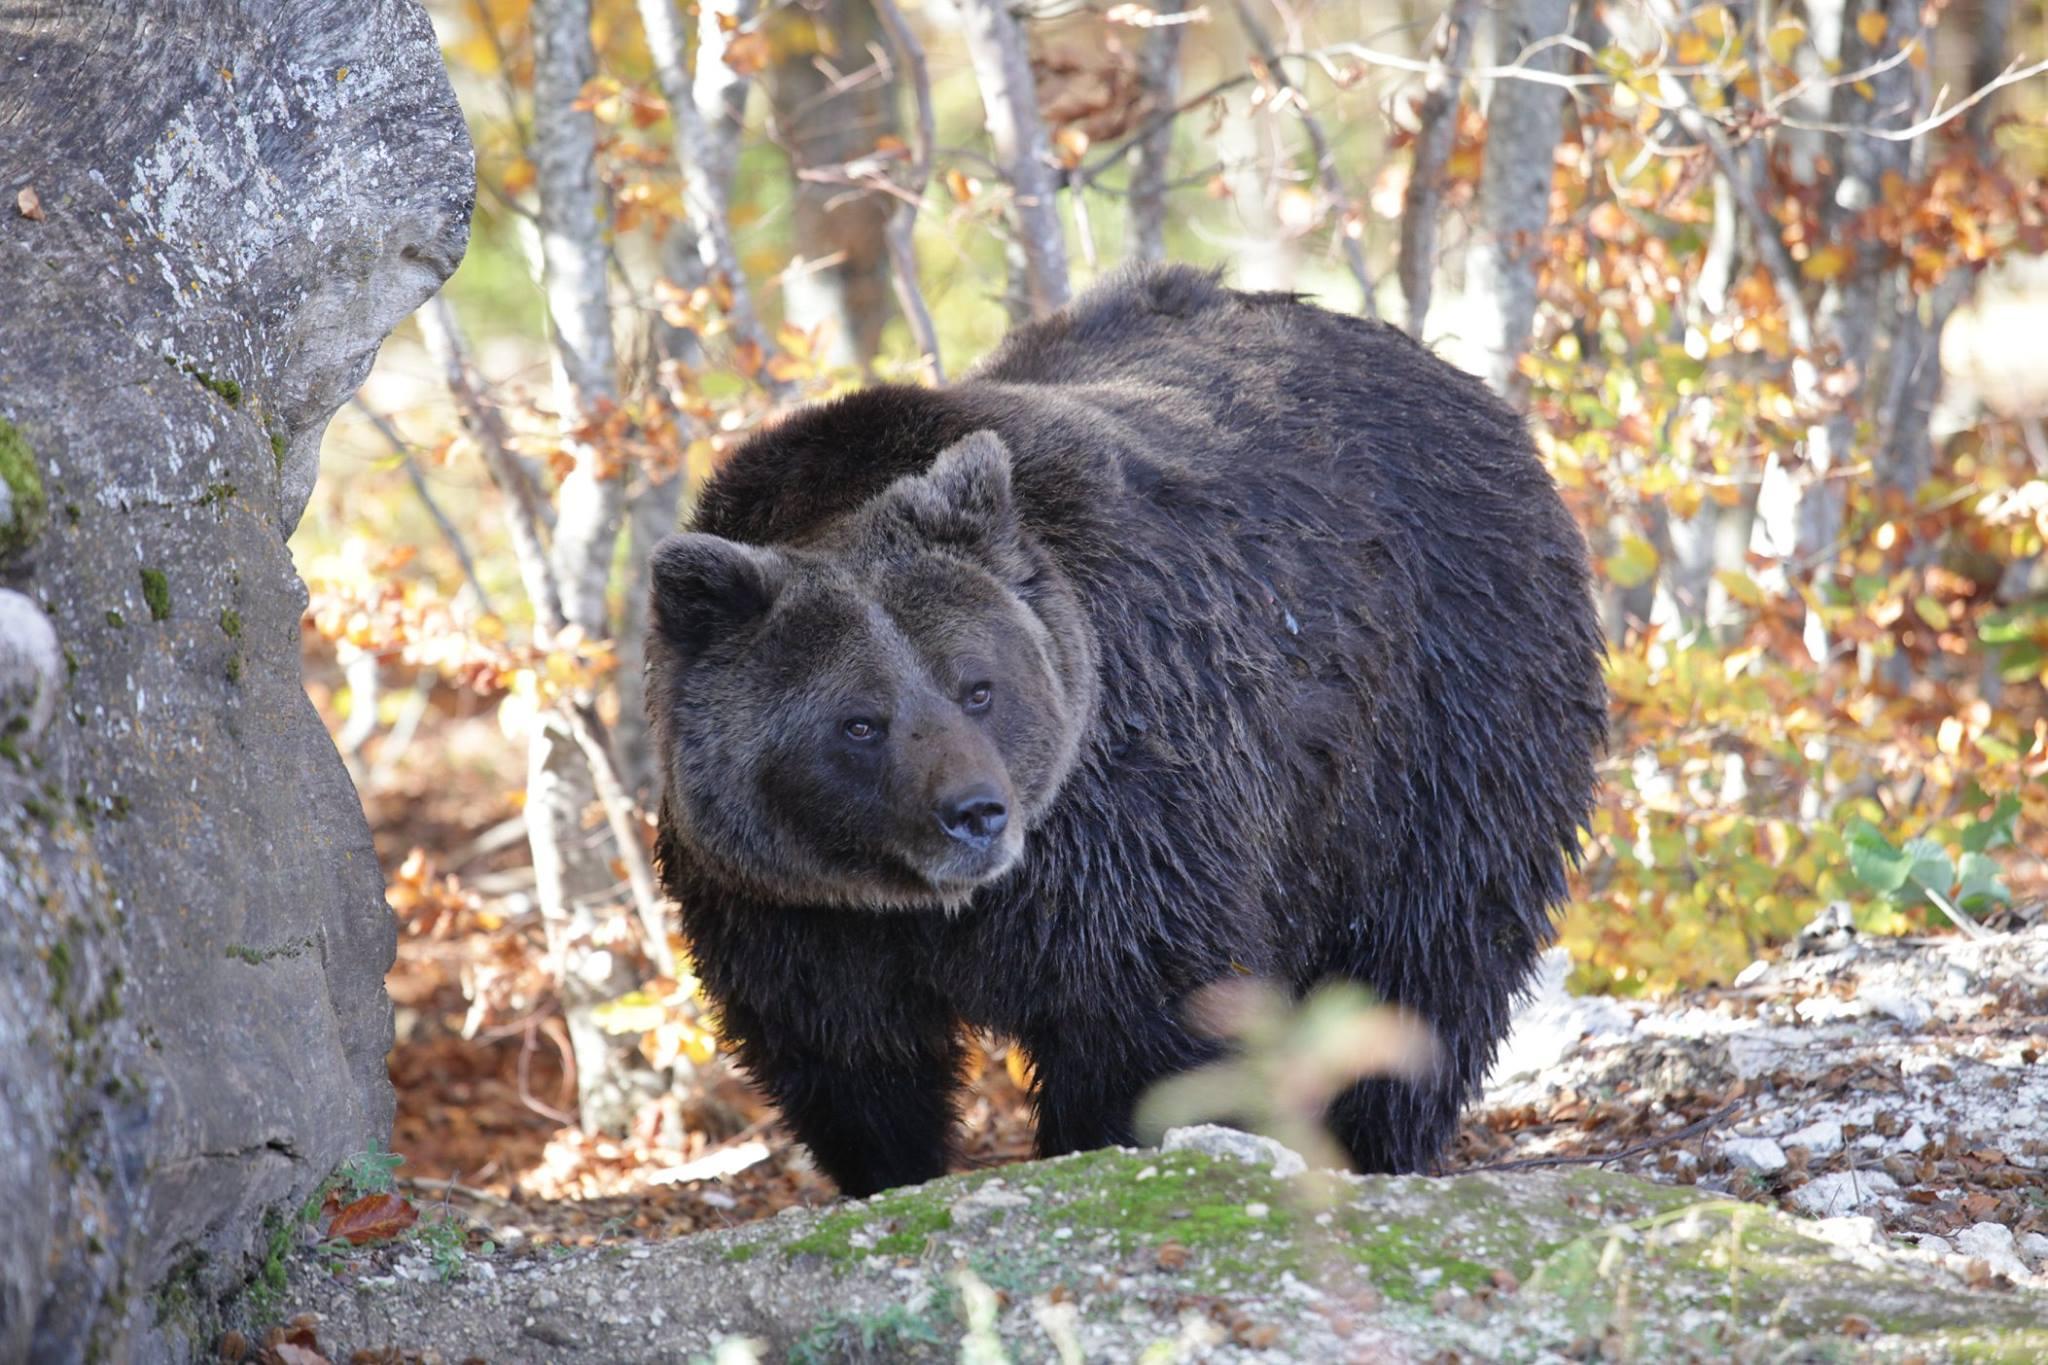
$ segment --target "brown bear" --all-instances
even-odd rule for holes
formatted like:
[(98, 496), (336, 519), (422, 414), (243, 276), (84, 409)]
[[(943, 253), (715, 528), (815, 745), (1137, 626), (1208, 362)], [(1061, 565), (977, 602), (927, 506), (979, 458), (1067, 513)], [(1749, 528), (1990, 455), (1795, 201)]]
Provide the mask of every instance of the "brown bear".
[(1324, 311), (1288, 295), (1238, 293), (1187, 267), (1126, 272), (1011, 336), (970, 376), (946, 390), (883, 385), (800, 411), (742, 444), (705, 489), (691, 529), (654, 550), (648, 698), (665, 780), (658, 859), (727, 1040), (826, 1172), (850, 1195), (935, 1177), (948, 1169), (966, 1025), (1016, 1039), (1030, 1056), (1042, 1154), (1131, 1142), (1134, 1105), (1149, 1085), (1217, 1055), (1183, 1008), (1203, 985), (1249, 972), (1302, 991), (1344, 977), (1421, 1014), (1441, 1043), (1427, 1075), (1360, 1082), (1332, 1104), (1328, 1120), (1360, 1170), (1411, 1171), (1434, 1161), (1490, 1059), (1551, 927), (1592, 798), (1606, 705), (1584, 543), (1517, 417), (1484, 387), (1392, 328)]

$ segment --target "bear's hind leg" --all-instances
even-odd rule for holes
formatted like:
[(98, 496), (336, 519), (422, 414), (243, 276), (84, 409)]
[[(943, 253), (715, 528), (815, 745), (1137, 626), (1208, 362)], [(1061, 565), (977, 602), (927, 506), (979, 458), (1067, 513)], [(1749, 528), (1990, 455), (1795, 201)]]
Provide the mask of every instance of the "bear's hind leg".
[(1456, 1131), (1462, 1091), (1447, 1077), (1418, 1084), (1400, 1080), (1376, 1079), (1358, 1082), (1341, 1093), (1327, 1109), (1327, 1124), (1348, 1153), (1355, 1169), (1367, 1174), (1427, 1172), (1434, 1170)]

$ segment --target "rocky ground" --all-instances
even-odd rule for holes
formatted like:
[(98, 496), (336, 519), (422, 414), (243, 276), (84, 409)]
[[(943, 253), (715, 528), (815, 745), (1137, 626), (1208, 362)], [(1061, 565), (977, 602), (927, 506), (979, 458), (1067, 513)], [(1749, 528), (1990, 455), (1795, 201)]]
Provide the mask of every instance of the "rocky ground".
[[(1159, 1151), (1111, 1152), (975, 1172), (865, 1202), (801, 1208), (726, 1230), (573, 1249), (481, 1250), (496, 1210), (481, 1206), (470, 1238), (300, 1252), (282, 1263), (258, 1326), (224, 1337), (226, 1354), (291, 1360), (690, 1361), (1306, 1361), (2048, 1359), (2048, 1067), (2048, 925), (1987, 938), (1867, 941), (1827, 933), (1729, 988), (1652, 1004), (1538, 995), (1445, 1179), (1322, 1177), (1266, 1141), (1212, 1129), (1181, 1130)], [(682, 1190), (717, 1210), (721, 1182), (707, 1179)]]

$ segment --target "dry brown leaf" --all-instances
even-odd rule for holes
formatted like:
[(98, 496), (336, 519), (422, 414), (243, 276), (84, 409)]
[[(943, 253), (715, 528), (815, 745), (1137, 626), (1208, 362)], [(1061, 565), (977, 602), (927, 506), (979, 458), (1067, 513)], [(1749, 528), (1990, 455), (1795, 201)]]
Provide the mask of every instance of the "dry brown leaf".
[(21, 216), (32, 221), (44, 221), (46, 216), (37, 191), (31, 186), (25, 186), (17, 193), (17, 207)]
[(409, 1201), (395, 1194), (385, 1193), (366, 1196), (349, 1205), (336, 1215), (329, 1228), (329, 1236), (343, 1238), (356, 1245), (393, 1238), (418, 1222), (418, 1211)]

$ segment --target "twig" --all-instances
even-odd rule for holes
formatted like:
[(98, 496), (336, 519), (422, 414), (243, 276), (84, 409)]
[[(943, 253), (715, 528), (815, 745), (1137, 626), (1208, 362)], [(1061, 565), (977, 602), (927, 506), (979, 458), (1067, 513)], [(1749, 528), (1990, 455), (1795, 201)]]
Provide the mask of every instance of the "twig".
[(1738, 1097), (1706, 1116), (1680, 1128), (1616, 1151), (1607, 1153), (1524, 1158), (1459, 1168), (1459, 1174), (1574, 1165), (1602, 1165), (1636, 1156), (1702, 1135), (1721, 1124), (1747, 1103), (1747, 1097)]
[(1785, 126), (1801, 130), (1845, 135), (1854, 134), (1882, 141), (1902, 142), (1915, 140), (1955, 119), (2002, 88), (2048, 72), (2048, 59), (2021, 68), (2016, 58), (2001, 75), (1956, 104), (1901, 129), (1879, 129), (1863, 125), (1816, 121), (1781, 116), (1779, 121)]
[(549, 558), (541, 540), (542, 513), (540, 496), (512, 454), (501, 417), (494, 406), (485, 401), (459, 325), (445, 296), (437, 294), (417, 315), (428, 348), (442, 366), (444, 379), (466, 430), (477, 443), (491, 478), (510, 502), (507, 521), (516, 560), (538, 626), (547, 638), (559, 632), (565, 624), (561, 598)]
[(1798, 270), (1780, 235), (1778, 225), (1762, 204), (1749, 171), (1711, 122), (1690, 107), (1679, 112), (1680, 124), (1708, 148), (1735, 195), (1737, 206), (1750, 224), (1755, 248), (1772, 280), (1786, 316), (1788, 337), (1800, 352), (1810, 352), (1815, 344), (1812, 318), (1801, 293)]
[(452, 1179), (421, 1177), (398, 1177), (398, 1184), (419, 1191), (438, 1193), (444, 1196), (452, 1194), (497, 1207), (510, 1209), (521, 1207), (515, 1201), (481, 1189), (461, 1184)]
[(1353, 234), (1350, 221), (1351, 201), (1336, 170), (1334, 158), (1319, 120), (1311, 113), (1305, 96), (1286, 74), (1280, 55), (1266, 30), (1253, 15), (1246, 0), (1232, 0), (1242, 27), (1265, 63), (1269, 77), (1281, 91), (1291, 95), (1294, 109), (1314, 152), (1317, 178), (1339, 210), (1338, 233), (1347, 264), (1362, 293), (1361, 310), (1375, 320), (1379, 316), (1372, 282), (1358, 237)]
[(625, 868), (651, 959), (664, 976), (675, 976), (676, 962), (667, 937), (665, 908), (638, 827), (638, 809), (625, 787), (594, 708), (581, 700), (565, 700), (559, 709), (591, 769), (597, 796)]
[(497, 615), (488, 594), (479, 580), (472, 558), (460, 533), (441, 508), (426, 483), (413, 452), (413, 446), (387, 417), (371, 408), (358, 395), (353, 401), (355, 406), (392, 448), (398, 457), (417, 495), (451, 548), (481, 610), (488, 615)]
[(925, 51), (894, 0), (874, 0), (875, 10), (893, 48), (895, 60), (910, 73), (916, 112), (916, 128), (909, 176), (885, 230), (885, 241), (891, 257), (892, 279), (899, 306), (936, 384), (946, 383), (936, 328), (920, 286), (913, 242), (915, 224), (930, 177), (935, 136), (935, 117)]
[(1397, 272), (1407, 305), (1407, 331), (1421, 339), (1433, 289), (1445, 168), (1455, 142), (1461, 83), (1458, 73), (1468, 60), (1476, 26), (1478, 0), (1456, 0), (1446, 16), (1438, 47), (1439, 57), (1426, 81), (1410, 178), (1404, 194)]

